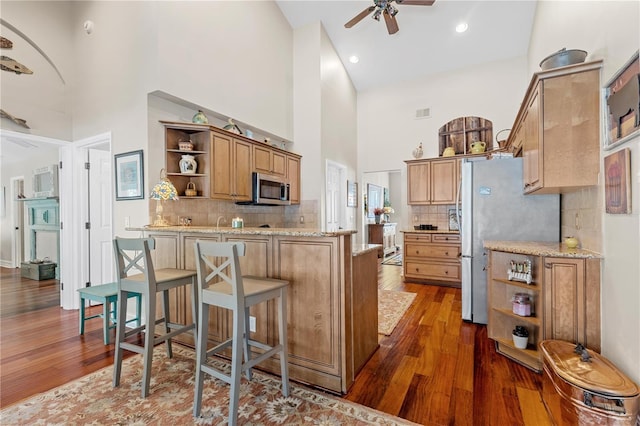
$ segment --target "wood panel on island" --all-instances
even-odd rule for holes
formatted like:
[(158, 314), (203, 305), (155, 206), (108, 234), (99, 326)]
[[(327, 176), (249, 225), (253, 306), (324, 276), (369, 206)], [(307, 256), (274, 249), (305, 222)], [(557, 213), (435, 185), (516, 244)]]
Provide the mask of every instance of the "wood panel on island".
[[(160, 121), (165, 127), (165, 167), (169, 178), (176, 188), (180, 197), (191, 198), (206, 198), (237, 201), (249, 201), (252, 195), (252, 172), (267, 173), (284, 177), (289, 181), (291, 204), (300, 204), (301, 155), (296, 154), (208, 124), (201, 124), (180, 122)], [(194, 172), (190, 170), (186, 172), (180, 169), (180, 162), (185, 155), (193, 157), (197, 164)], [(196, 190), (196, 195), (184, 195), (188, 187)]]
[[(182, 227), (168, 227), (156, 229), (138, 228), (147, 236), (153, 237), (157, 241), (153, 259), (156, 266), (195, 269), (194, 243), (198, 239), (213, 241), (245, 241), (247, 253), (240, 261), (243, 274), (285, 279), (290, 282), (288, 293), (288, 330), (289, 372), (292, 379), (342, 394), (346, 393), (360, 370), (378, 347), (377, 320), (377, 259), (375, 251), (368, 251), (358, 256), (352, 255), (352, 231), (324, 232), (299, 232), (295, 230), (274, 228), (262, 230), (232, 229), (218, 231), (214, 228), (199, 227), (190, 229)], [(250, 315), (255, 317), (257, 327), (251, 336), (272, 343), (278, 340), (277, 309), (270, 303), (252, 308)], [(230, 337), (232, 324), (229, 313), (223, 309), (211, 307), (208, 339), (213, 344), (220, 343)], [(191, 318), (191, 306), (190, 289), (186, 286), (171, 292), (171, 317), (179, 322), (189, 322)], [(255, 367), (277, 374), (280, 370), (279, 359), (269, 359)], [(182, 334), (174, 338), (190, 346), (194, 346), (193, 335)]]

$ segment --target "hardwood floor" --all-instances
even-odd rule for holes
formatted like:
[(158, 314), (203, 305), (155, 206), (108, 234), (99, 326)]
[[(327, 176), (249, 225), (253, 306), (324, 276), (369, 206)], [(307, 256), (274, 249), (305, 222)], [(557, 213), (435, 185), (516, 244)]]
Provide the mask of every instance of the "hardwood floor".
[[(346, 399), (422, 424), (431, 425), (544, 425), (551, 424), (541, 400), (541, 376), (496, 353), (492, 341), (487, 338), (485, 326), (462, 322), (461, 317), (461, 291), (455, 288), (403, 283), (400, 276), (401, 267), (379, 264), (379, 288), (414, 292), (418, 296), (391, 336), (381, 336), (380, 347), (361, 371)], [(58, 305), (58, 284), (56, 280), (42, 281), (22, 280), (18, 270), (1, 268), (0, 335), (0, 405), (4, 407), (32, 395), (52, 388), (113, 363), (113, 344), (104, 346), (100, 319), (88, 321), (84, 337), (78, 335), (78, 311), (63, 311)], [(100, 306), (89, 308), (98, 311)]]

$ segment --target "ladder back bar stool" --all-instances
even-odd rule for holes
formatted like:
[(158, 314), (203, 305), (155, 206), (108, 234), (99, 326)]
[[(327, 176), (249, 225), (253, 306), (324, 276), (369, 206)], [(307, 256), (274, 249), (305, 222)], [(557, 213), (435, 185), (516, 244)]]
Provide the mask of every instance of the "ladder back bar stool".
[[(197, 270), (198, 303), (198, 335), (196, 347), (196, 371), (194, 401), (194, 416), (199, 417), (201, 411), (204, 373), (230, 384), (228, 425), (237, 425), (240, 385), (242, 373), (247, 371), (247, 379), (251, 381), (251, 368), (270, 357), (280, 353), (282, 392), (285, 397), (289, 395), (287, 332), (287, 299), (288, 281), (263, 277), (242, 276), (238, 256), (245, 256), (245, 244), (234, 242), (213, 242), (197, 240), (195, 246), (195, 254)], [(249, 318), (249, 307), (270, 300), (278, 300), (278, 327), (279, 343), (273, 346), (250, 339)], [(210, 305), (232, 310), (233, 323), (232, 338), (210, 349), (207, 344)], [(231, 361), (231, 374), (229, 375), (215, 368), (207, 362), (207, 358), (231, 346), (232, 350)], [(252, 358), (251, 346), (263, 352)]]
[[(118, 305), (114, 364), (113, 387), (119, 387), (123, 355), (123, 349), (143, 354), (143, 372), (141, 392), (144, 399), (149, 393), (152, 360), (154, 346), (162, 342), (166, 342), (167, 357), (172, 358), (171, 338), (179, 334), (192, 330), (196, 338), (197, 309), (196, 271), (171, 268), (154, 268), (150, 253), (155, 247), (155, 240), (151, 238), (143, 238), (129, 239), (116, 237), (113, 242), (115, 254), (118, 282)], [(194, 322), (188, 325), (172, 323), (169, 314), (169, 289), (191, 284)], [(144, 301), (145, 325), (125, 331), (125, 322), (127, 307), (127, 301), (130, 292), (140, 293)], [(144, 330), (144, 347), (125, 341), (126, 337)], [(156, 319), (156, 293), (162, 293), (162, 302), (163, 318)], [(155, 337), (155, 328), (156, 324), (163, 324), (163, 334)]]

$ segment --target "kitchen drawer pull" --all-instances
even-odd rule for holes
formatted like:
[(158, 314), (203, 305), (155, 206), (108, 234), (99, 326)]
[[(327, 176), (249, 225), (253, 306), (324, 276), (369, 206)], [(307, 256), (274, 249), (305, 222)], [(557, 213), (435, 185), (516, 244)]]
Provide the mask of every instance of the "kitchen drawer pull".
[(449, 251), (445, 252), (445, 256), (449, 256), (449, 252), (447, 252)]

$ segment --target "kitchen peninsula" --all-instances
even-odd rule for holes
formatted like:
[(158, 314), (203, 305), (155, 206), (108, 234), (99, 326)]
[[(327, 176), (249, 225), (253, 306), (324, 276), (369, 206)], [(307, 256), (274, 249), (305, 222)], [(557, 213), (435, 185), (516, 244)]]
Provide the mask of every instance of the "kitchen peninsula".
[[(351, 246), (353, 230), (330, 232), (299, 228), (222, 228), (203, 226), (129, 227), (128, 231), (138, 231), (156, 240), (156, 249), (153, 254), (156, 267), (195, 269), (194, 245), (197, 239), (212, 241), (243, 241), (246, 245), (246, 255), (240, 258), (242, 274), (280, 278), (290, 281), (288, 296), (288, 340), (290, 377), (295, 380), (324, 388), (339, 393), (346, 393), (358, 372), (377, 348), (377, 245)], [(262, 305), (252, 308), (250, 315), (256, 317), (255, 339), (272, 343), (278, 340), (275, 305)], [(209, 340), (211, 345), (222, 342), (230, 335), (231, 319), (227, 311), (219, 308), (211, 308)], [(182, 288), (171, 295), (178, 309), (172, 313), (178, 321), (190, 321), (191, 315), (190, 289)], [(267, 371), (279, 373), (279, 361), (272, 358), (259, 365)], [(185, 335), (179, 340), (188, 345), (194, 345), (192, 336)]]

